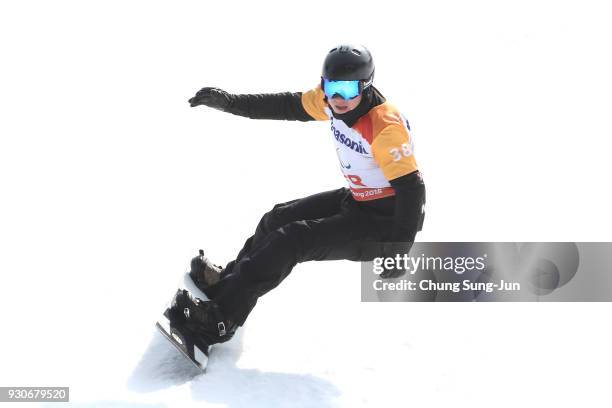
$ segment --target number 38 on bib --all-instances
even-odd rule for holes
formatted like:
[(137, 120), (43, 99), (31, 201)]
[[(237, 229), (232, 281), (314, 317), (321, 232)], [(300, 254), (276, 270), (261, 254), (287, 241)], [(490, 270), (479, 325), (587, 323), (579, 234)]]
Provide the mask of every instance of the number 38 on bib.
[(404, 157), (410, 157), (413, 153), (412, 146), (408, 143), (403, 143), (400, 148), (393, 148), (389, 150), (389, 152), (393, 157), (393, 161), (399, 161)]

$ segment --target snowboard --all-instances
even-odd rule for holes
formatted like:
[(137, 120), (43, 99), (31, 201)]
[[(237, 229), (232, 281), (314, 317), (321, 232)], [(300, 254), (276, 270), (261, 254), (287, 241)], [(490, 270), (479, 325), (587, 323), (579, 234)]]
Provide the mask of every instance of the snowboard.
[[(167, 340), (197, 368), (205, 372), (212, 347), (209, 345), (205, 347), (199, 346), (194, 343), (193, 334), (178, 321), (172, 318), (171, 308), (173, 301), (171, 301), (166, 308), (160, 319), (156, 323), (156, 327)], [(185, 273), (183, 280), (179, 287), (178, 291), (187, 290), (192, 297), (201, 299), (203, 301), (208, 301), (209, 299), (194, 283), (188, 273)]]

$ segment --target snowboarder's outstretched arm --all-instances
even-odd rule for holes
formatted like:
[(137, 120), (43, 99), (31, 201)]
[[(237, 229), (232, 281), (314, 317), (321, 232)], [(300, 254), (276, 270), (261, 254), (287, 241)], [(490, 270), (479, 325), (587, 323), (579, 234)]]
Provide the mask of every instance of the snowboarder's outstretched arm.
[(302, 103), (302, 92), (288, 92), (272, 94), (231, 94), (221, 89), (212, 87), (206, 87), (195, 93), (197, 94), (188, 101), (192, 107), (203, 105), (226, 112), (241, 116), (248, 117), (252, 119), (267, 119), (309, 121), (316, 120), (312, 116), (307, 113)]

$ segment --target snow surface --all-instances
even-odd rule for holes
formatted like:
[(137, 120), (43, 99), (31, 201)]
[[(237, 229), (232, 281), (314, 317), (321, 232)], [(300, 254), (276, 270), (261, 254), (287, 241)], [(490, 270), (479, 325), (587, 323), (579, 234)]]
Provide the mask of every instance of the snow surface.
[(604, 1), (443, 1), (383, 3), (361, 2), (205, 2), (26, 0), (0, 3), (1, 74), (0, 79), (0, 340), (0, 386), (71, 386), (71, 407), (515, 407), (519, 406), (610, 407), (610, 304), (361, 304), (358, 264), (342, 261), (300, 264), (281, 286), (261, 299), (239, 336), (214, 350), (207, 374), (199, 376), (156, 331), (153, 324), (200, 246), (216, 264), (231, 260), (263, 214), (276, 203), (344, 185), (326, 123), (253, 121), (202, 108), (190, 109), (186, 102), (200, 86), (219, 86), (236, 93), (308, 90), (317, 84), (323, 54), (337, 42), (353, 41), (370, 47), (377, 63), (375, 84), (410, 118), (416, 142), (415, 152), (428, 188), (427, 218), (421, 241), (609, 241), (612, 224), (609, 184), (612, 125), (611, 28)]

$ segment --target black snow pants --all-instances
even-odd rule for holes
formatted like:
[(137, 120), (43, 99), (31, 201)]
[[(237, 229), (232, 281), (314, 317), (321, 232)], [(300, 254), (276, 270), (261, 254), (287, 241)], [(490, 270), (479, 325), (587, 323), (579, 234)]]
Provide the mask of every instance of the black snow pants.
[(253, 236), (248, 238), (236, 259), (230, 262), (225, 268), (220, 281), (206, 290), (207, 295), (217, 303), (225, 317), (239, 325), (243, 324), (256, 303), (258, 298), (277, 286), (285, 279), (297, 263), (315, 260), (340, 260), (367, 261), (381, 255), (382, 243), (390, 239), (393, 220), (393, 214), (386, 215), (371, 211), (354, 200), (349, 189), (341, 188), (276, 205), (262, 217)]

